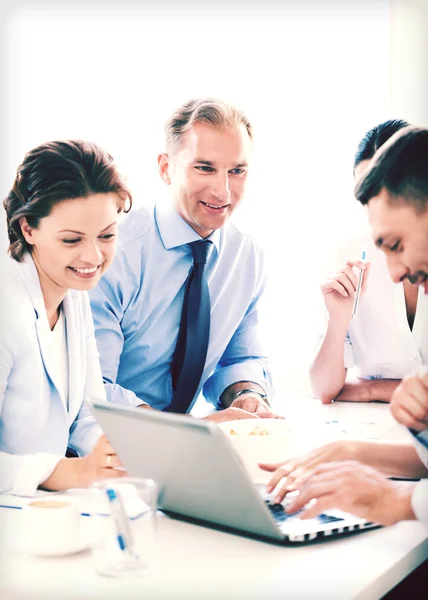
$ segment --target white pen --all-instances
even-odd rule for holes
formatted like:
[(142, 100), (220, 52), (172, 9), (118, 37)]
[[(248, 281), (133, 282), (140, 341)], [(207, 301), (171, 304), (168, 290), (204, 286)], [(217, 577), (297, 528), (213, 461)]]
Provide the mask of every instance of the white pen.
[(111, 514), (115, 524), (117, 541), (119, 546), (122, 551), (127, 551), (133, 554), (133, 545), (134, 547), (132, 536), (127, 521), (128, 518), (121, 495), (113, 489), (109, 487), (106, 491), (111, 507)]
[[(354, 301), (352, 316), (353, 317), (356, 315), (358, 307), (360, 294), (361, 292), (362, 279), (363, 275), (363, 270), (360, 270), (360, 272), (358, 278), (356, 291)], [(366, 256), (366, 250), (362, 250), (361, 256), (361, 260), (365, 260)]]

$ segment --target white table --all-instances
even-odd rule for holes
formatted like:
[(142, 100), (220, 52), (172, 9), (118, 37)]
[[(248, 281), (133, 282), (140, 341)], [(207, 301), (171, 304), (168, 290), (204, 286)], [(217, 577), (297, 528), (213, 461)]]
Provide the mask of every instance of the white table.
[[(102, 577), (93, 572), (90, 552), (65, 557), (49, 558), (31, 557), (8, 549), (7, 540), (20, 518), (20, 510), (0, 509), (0, 518), (4, 540), (0, 562), (0, 596), (3, 600), (19, 598), (35, 600), (114, 599), (181, 600), (205, 600), (226, 598), (251, 600), (285, 598), (308, 600), (312, 598), (331, 600), (372, 600), (380, 598), (428, 557), (428, 529), (416, 522), (406, 522), (390, 527), (304, 546), (280, 546), (175, 520), (162, 515), (159, 524), (159, 572), (150, 576), (119, 580)], [(333, 438), (337, 434), (342, 437), (359, 431), (362, 438), (371, 435), (385, 439), (403, 439), (407, 434), (403, 429), (395, 425), (386, 406), (375, 404), (364, 405), (340, 404), (325, 407), (309, 399), (303, 399), (300, 404), (294, 403), (286, 412), (299, 423), (299, 415), (305, 414), (308, 425), (318, 436), (314, 443)]]

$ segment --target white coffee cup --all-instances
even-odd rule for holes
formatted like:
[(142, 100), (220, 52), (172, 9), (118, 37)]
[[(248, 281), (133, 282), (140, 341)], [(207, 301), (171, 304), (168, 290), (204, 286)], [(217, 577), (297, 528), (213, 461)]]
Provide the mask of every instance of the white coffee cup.
[(81, 542), (80, 537), (80, 508), (74, 499), (66, 496), (54, 495), (55, 496), (35, 498), (23, 506), (19, 522), (18, 548), (22, 550), (33, 554), (48, 555), (62, 554), (75, 551)]
[(255, 482), (265, 483), (270, 479), (271, 473), (260, 469), (258, 463), (275, 463), (284, 461), (293, 455), (294, 439), (293, 429), (288, 420), (263, 418), (264, 419), (245, 419), (222, 422), (218, 424), (230, 441), (251, 478)]

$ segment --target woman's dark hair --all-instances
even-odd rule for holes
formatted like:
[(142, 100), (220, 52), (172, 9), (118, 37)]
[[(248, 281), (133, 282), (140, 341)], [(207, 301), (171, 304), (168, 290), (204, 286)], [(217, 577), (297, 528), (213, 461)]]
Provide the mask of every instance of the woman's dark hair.
[(355, 190), (355, 196), (362, 204), (366, 204), (384, 188), (388, 194), (390, 199), (411, 204), (418, 212), (424, 212), (428, 206), (428, 128), (408, 127), (398, 133), (377, 153), (368, 170), (357, 183)]
[(386, 121), (374, 127), (368, 131), (358, 145), (354, 160), (354, 170), (362, 161), (371, 159), (379, 148), (394, 134), (401, 129), (409, 125), (406, 121), (399, 119)]
[(49, 215), (54, 205), (65, 200), (86, 197), (101, 193), (116, 193), (120, 199), (118, 211), (128, 212), (132, 205), (132, 197), (123, 177), (118, 171), (113, 159), (108, 153), (93, 143), (77, 140), (71, 141), (53, 141), (41, 145), (26, 154), (22, 163), (18, 168), (13, 187), (3, 202), (6, 211), (9, 242), (8, 253), (20, 263), (25, 253), (31, 249), (24, 238), (20, 226), (20, 219), (24, 217), (32, 228), (37, 228), (40, 220)]

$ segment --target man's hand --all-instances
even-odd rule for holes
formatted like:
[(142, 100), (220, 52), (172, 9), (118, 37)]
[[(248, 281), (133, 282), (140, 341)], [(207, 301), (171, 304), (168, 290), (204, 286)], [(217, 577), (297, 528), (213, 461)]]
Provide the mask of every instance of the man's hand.
[(405, 377), (394, 393), (391, 400), (390, 407), (393, 417), (400, 423), (411, 429), (422, 431), (428, 428), (428, 370), (417, 375)]
[[(264, 394), (264, 390), (257, 384), (253, 382), (240, 381), (233, 384), (224, 390), (220, 397), (221, 402), (226, 408), (231, 408), (240, 409), (263, 418), (284, 418), (275, 414), (271, 409), (268, 402), (257, 393), (253, 393), (245, 390), (249, 390), (260, 391), (260, 394)], [(234, 399), (238, 392), (242, 393), (235, 399)]]
[(256, 395), (244, 394), (246, 395), (241, 396), (234, 400), (230, 406), (230, 408), (236, 408), (244, 410), (251, 413), (255, 413), (259, 416), (266, 418), (276, 418), (275, 412), (272, 412), (269, 406), (260, 396)]
[(234, 407), (230, 407), (225, 409), (217, 411), (203, 418), (204, 420), (208, 420), (213, 421), (218, 423), (221, 422), (239, 419), (251, 419), (268, 418), (272, 418), (273, 413), (269, 412), (255, 413), (244, 410), (239, 408)]
[(296, 490), (303, 481), (313, 471), (315, 467), (321, 464), (346, 460), (353, 457), (353, 446), (352, 442), (344, 441), (340, 440), (329, 443), (299, 456), (280, 463), (260, 463), (259, 467), (265, 471), (274, 472), (267, 485), (266, 491), (269, 493), (276, 488), (275, 502), (280, 503), (288, 492)]
[(354, 461), (345, 461), (320, 465), (304, 480), (300, 482), (298, 487), (299, 495), (287, 508), (286, 513), (293, 513), (303, 508), (309, 501), (316, 501), (306, 509), (298, 516), (303, 519), (312, 518), (326, 510), (340, 509), (371, 521), (386, 525), (390, 525), (402, 520), (416, 519), (411, 506), (411, 496), (415, 483), (391, 481), (374, 469)]

